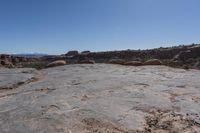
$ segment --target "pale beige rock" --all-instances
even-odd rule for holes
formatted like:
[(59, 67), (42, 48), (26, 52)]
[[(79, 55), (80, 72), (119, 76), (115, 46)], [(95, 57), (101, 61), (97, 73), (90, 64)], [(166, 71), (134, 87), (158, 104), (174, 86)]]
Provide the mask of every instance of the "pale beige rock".
[(124, 65), (137, 66), (139, 66), (143, 65), (142, 62), (138, 61), (128, 61), (130, 62), (125, 62)]
[(161, 65), (162, 63), (160, 60), (156, 59), (151, 59), (146, 61), (142, 64), (145, 65)]
[(108, 63), (113, 64), (119, 64), (123, 65), (125, 62), (125, 60), (121, 59), (112, 59), (108, 61), (110, 62)]
[(82, 64), (95, 64), (95, 61), (93, 60), (83, 60), (79, 62)]
[(66, 65), (66, 61), (62, 60), (58, 60), (53, 62), (52, 62), (47, 65), (46, 67), (52, 67), (59, 66)]
[(37, 132), (42, 133), (94, 133), (98, 132), (103, 133), (146, 133), (150, 132), (161, 133), (185, 133), (183, 132), (195, 133), (200, 131), (200, 99), (200, 71), (196, 70), (189, 70), (177, 69), (164, 66), (151, 66), (129, 67), (121, 65), (105, 64), (97, 64), (80, 64), (68, 65), (40, 70), (20, 68), (22, 69), (12, 69), (0, 68), (0, 100), (0, 132), (5, 133), (33, 133)]

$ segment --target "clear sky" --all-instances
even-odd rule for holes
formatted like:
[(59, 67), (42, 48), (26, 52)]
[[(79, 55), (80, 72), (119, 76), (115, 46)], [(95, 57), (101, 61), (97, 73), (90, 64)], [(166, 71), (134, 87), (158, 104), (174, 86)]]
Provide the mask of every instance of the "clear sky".
[(60, 54), (65, 53), (70, 50), (77, 50), (81, 51), (85, 50), (96, 51), (130, 49), (142, 49), (183, 44), (200, 43), (200, 0), (0, 0), (0, 53), (27, 53), (34, 52), (54, 54)]

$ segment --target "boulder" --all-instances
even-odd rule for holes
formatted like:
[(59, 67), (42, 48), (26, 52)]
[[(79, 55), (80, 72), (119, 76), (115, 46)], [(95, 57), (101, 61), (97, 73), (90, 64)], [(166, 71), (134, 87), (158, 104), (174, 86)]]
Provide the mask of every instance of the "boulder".
[(108, 63), (113, 64), (119, 64), (123, 65), (125, 62), (125, 60), (121, 59), (112, 59), (108, 61), (110, 62)]
[(138, 61), (128, 61), (130, 62), (125, 62), (124, 65), (137, 66), (141, 66), (142, 64), (142, 62)]
[(90, 51), (82, 51), (81, 53), (82, 55), (86, 55), (90, 53)]
[(64, 55), (69, 56), (75, 56), (79, 54), (78, 51), (73, 50), (75, 51), (70, 51), (66, 54)]
[(7, 65), (12, 64), (9, 60), (5, 59), (6, 60), (1, 60), (1, 65), (6, 66)]
[(13, 68), (14, 67), (12, 63), (12, 59), (10, 55), (2, 54), (0, 56), (0, 65), (3, 67)]
[(82, 64), (95, 64), (95, 61), (93, 60), (83, 60), (79, 62)]
[(5, 60), (1, 60), (0, 63), (0, 65), (6, 67), (11, 68), (15, 67), (14, 66), (11, 61), (10, 63), (6, 58)]
[(147, 61), (142, 64), (144, 65), (161, 65), (162, 63), (160, 60), (156, 59), (149, 59), (151, 60), (147, 60)]
[(53, 62), (52, 62), (47, 65), (46, 67), (53, 67), (57, 66), (66, 65), (66, 61), (62, 60), (58, 60)]

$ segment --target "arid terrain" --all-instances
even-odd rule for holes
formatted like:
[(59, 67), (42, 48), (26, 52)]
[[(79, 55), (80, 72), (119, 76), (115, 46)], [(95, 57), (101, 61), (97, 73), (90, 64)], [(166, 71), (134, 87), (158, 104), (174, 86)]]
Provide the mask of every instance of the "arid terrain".
[(39, 70), (31, 68), (15, 68), (11, 69), (5, 68), (0, 68), (0, 132), (3, 133), (89, 133), (144, 133), (148, 132), (159, 133), (200, 133), (200, 71), (192, 69), (187, 70), (175, 68), (171, 68), (166, 66), (131, 66), (108, 64), (97, 64), (73, 64)]
[(157, 59), (161, 61), (163, 65), (178, 68), (189, 69), (199, 69), (200, 71), (200, 44), (193, 44), (189, 45), (183, 45), (171, 47), (161, 48), (163, 47), (153, 49), (139, 50), (133, 50), (127, 49), (129, 50), (111, 51), (95, 52), (87, 51), (83, 51), (81, 52), (76, 50), (72, 51), (68, 51), (66, 54), (58, 55), (25, 55), (9, 55), (1, 53), (0, 54), (0, 67), (17, 68), (32, 68), (41, 69), (45, 68), (48, 64), (54, 61), (61, 60), (67, 61), (66, 62), (66, 64), (70, 64), (91, 63), (113, 63), (112, 59), (113, 60), (118, 60), (120, 61), (115, 61), (115, 64), (119, 64), (123, 65), (131, 61), (137, 61), (141, 63), (142, 64), (146, 61), (153, 59)]

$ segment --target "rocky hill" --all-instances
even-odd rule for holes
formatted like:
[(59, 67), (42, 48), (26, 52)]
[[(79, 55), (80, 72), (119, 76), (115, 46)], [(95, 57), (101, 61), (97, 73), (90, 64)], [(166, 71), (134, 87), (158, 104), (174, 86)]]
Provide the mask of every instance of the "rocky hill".
[(194, 44), (192, 45), (179, 46), (175, 47), (161, 48), (146, 50), (130, 50), (118, 51), (98, 52), (91, 52), (87, 54), (83, 54), (75, 55), (73, 59), (77, 60), (81, 60), (87, 58), (95, 60), (95, 62), (103, 63), (108, 62), (109, 62), (110, 59), (123, 59), (126, 61), (145, 61), (149, 59), (159, 59), (164, 62), (162, 64), (174, 67), (184, 67), (186, 66), (190, 68), (200, 68), (200, 45), (198, 44)]
[(174, 67), (184, 68), (188, 69), (189, 68), (200, 69), (200, 44), (194, 44), (190, 45), (185, 45), (173, 47), (161, 48), (145, 50), (130, 50), (114, 51), (100, 52), (96, 52), (84, 51), (80, 53), (77, 51), (69, 51), (68, 53), (61, 55), (46, 55), (39, 58), (32, 58), (18, 57), (10, 55), (6, 55), (2, 54), (0, 59), (1, 63), (2, 66), (13, 67), (32, 67), (40, 69), (45, 67), (48, 63), (58, 60), (64, 60), (69, 64), (75, 64), (83, 62), (88, 62), (86, 61), (91, 60), (97, 63), (109, 63), (111, 59), (112, 60), (114, 59), (118, 59), (124, 62), (137, 61), (144, 62), (150, 59), (158, 59), (161, 61), (163, 65)]

